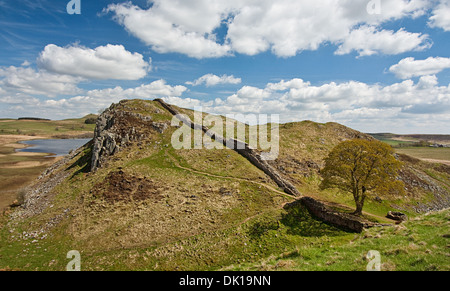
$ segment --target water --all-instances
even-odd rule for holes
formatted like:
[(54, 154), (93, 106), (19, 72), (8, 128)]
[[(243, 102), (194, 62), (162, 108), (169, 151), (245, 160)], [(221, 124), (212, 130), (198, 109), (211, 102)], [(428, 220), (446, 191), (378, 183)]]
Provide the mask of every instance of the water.
[(77, 149), (85, 144), (92, 139), (36, 139), (38, 140), (21, 141), (20, 143), (24, 144), (29, 145), (29, 147), (16, 150), (19, 152), (25, 152), (48, 153), (53, 155), (51, 156), (62, 156), (67, 155), (71, 151)]

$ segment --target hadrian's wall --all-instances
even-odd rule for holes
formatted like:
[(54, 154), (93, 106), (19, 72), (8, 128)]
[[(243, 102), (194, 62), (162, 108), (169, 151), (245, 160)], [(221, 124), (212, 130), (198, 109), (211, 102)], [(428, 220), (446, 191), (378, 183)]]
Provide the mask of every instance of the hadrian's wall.
[(300, 197), (301, 195), (297, 189), (288, 180), (284, 179), (278, 171), (261, 158), (261, 155), (254, 150), (250, 148), (248, 144), (239, 140), (235, 139), (227, 139), (204, 126), (196, 124), (190, 120), (183, 118), (177, 110), (172, 106), (160, 99), (156, 99), (164, 108), (174, 115), (178, 115), (182, 122), (194, 129), (202, 130), (206, 134), (210, 137), (221, 143), (225, 146), (229, 147), (237, 152), (246, 158), (254, 165), (260, 169), (273, 179), (278, 186), (284, 191), (288, 194)]

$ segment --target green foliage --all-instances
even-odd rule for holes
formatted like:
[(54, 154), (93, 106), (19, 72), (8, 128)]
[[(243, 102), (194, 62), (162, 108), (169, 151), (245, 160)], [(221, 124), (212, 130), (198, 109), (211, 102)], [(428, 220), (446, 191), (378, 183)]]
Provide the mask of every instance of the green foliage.
[(380, 196), (389, 192), (404, 193), (404, 188), (403, 183), (397, 179), (397, 172), (403, 164), (394, 157), (392, 148), (388, 145), (380, 141), (372, 140), (355, 139), (340, 143), (331, 151), (325, 161), (325, 167), (321, 171), (322, 180), (321, 189), (336, 188), (342, 191), (351, 193), (355, 201), (357, 208), (355, 212), (356, 215), (361, 215), (365, 199), (368, 193), (376, 193)]
[(85, 120), (85, 124), (96, 124), (97, 118), (88, 118)]

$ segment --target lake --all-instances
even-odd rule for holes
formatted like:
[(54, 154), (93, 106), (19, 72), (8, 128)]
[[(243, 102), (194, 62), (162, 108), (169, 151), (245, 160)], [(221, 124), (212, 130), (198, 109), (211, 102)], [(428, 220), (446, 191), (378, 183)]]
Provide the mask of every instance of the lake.
[(18, 143), (29, 145), (29, 147), (21, 149), (17, 149), (18, 152), (25, 152), (48, 153), (53, 155), (51, 156), (62, 156), (67, 155), (71, 151), (79, 148), (84, 145), (92, 139), (37, 139), (35, 140), (21, 141)]

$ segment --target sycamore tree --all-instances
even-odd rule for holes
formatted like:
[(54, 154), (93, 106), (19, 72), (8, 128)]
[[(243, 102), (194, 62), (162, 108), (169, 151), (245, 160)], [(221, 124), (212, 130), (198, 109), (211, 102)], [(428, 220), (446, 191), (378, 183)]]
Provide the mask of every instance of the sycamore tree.
[(365, 199), (369, 193), (375, 193), (380, 196), (390, 193), (404, 193), (404, 184), (397, 179), (397, 172), (401, 167), (402, 163), (395, 158), (393, 150), (391, 146), (385, 143), (375, 140), (354, 139), (340, 143), (331, 151), (325, 161), (325, 166), (320, 172), (323, 179), (321, 185), (321, 189), (336, 188), (344, 192), (352, 194), (356, 205), (355, 215), (361, 215)]

